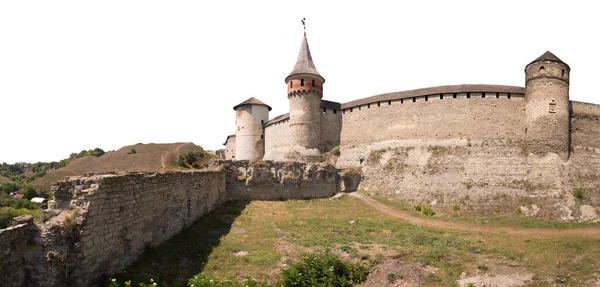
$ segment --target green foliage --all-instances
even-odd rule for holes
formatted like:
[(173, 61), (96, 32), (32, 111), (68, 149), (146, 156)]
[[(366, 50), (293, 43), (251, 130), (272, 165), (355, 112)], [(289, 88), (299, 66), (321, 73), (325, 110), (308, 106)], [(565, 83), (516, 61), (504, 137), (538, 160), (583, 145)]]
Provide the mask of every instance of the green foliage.
[(188, 286), (192, 287), (248, 287), (267, 286), (267, 284), (263, 282), (260, 283), (249, 277), (246, 278), (240, 281), (236, 280), (232, 280), (224, 279), (224, 280), (213, 278), (208, 277), (201, 274), (196, 275), (188, 281)]
[(460, 210), (462, 208), (460, 206), (456, 205), (453, 206), (453, 211), (455, 211), (455, 212)]
[(420, 204), (418, 204), (414, 206), (415, 210), (420, 211), (423, 215), (428, 216), (433, 216), (435, 213), (430, 205)]
[(36, 188), (28, 184), (26, 184), (21, 188), (20, 193), (22, 193), (27, 200), (30, 200), (38, 195)]
[(184, 166), (186, 165), (191, 166), (198, 160), (196, 153), (192, 152), (186, 152), (182, 154), (182, 158)]
[(117, 276), (114, 278), (108, 278), (103, 282), (103, 286), (112, 287), (159, 287), (163, 285), (160, 285), (152, 279), (133, 277), (125, 278), (125, 276)]
[(137, 152), (135, 148), (133, 148), (130, 150), (131, 151), (126, 154), (136, 154)]
[(581, 200), (585, 198), (585, 189), (581, 188), (574, 188), (573, 190), (573, 194), (576, 199)]
[(390, 272), (391, 273), (388, 273), (386, 277), (388, 281), (388, 283), (392, 284), (393, 283), (397, 280), (402, 280), (403, 278), (403, 274), (399, 273), (398, 274)]
[(12, 225), (12, 219), (15, 217), (23, 215), (28, 215), (37, 216), (37, 212), (22, 208), (23, 209), (17, 209), (10, 207), (3, 207), (1, 208), (0, 209), (0, 229), (3, 229)]
[(338, 156), (338, 158), (341, 154), (339, 147), (337, 147), (333, 149), (332, 152), (332, 153), (334, 156)]
[(289, 267), (283, 270), (282, 275), (282, 284), (287, 287), (292, 286), (351, 286), (365, 280), (368, 273), (368, 268), (360, 264), (354, 264), (343, 261), (338, 257), (327, 252), (327, 253), (304, 254), (302, 262), (293, 264)]

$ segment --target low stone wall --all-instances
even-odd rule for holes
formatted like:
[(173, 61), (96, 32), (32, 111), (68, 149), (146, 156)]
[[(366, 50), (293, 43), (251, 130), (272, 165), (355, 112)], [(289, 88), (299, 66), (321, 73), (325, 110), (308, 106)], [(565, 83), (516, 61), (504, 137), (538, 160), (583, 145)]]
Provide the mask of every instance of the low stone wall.
[(225, 199), (225, 180), (222, 172), (162, 172), (158, 173), (134, 173), (122, 175), (106, 174), (87, 177), (78, 177), (57, 183), (53, 188), (55, 198), (54, 207), (64, 209), (68, 208), (77, 210), (78, 216), (82, 218), (80, 230), (80, 261), (70, 274), (86, 274), (82, 277), (71, 278), (70, 283), (79, 286), (91, 286), (104, 274), (111, 274), (120, 271), (137, 260), (147, 246), (155, 246), (167, 240), (202, 216), (218, 207)]
[(225, 166), (228, 199), (233, 200), (275, 200), (294, 199), (317, 198), (333, 196), (339, 189), (339, 180), (336, 169), (331, 165), (319, 163), (281, 162), (261, 161), (251, 163), (247, 161), (236, 161), (232, 162), (227, 162)]

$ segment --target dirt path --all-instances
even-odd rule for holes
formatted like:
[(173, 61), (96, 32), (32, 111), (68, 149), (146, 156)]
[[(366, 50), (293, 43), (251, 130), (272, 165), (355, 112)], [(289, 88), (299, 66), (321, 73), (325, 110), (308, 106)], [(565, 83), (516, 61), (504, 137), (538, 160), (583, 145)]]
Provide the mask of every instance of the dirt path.
[(369, 206), (381, 212), (411, 224), (439, 228), (443, 228), (464, 231), (474, 232), (497, 233), (525, 236), (539, 236), (543, 237), (554, 236), (577, 236), (600, 237), (600, 227), (590, 227), (566, 229), (540, 228), (520, 228), (501, 226), (490, 226), (456, 222), (451, 222), (434, 219), (423, 218), (414, 216), (406, 212), (388, 206), (377, 201), (364, 193), (354, 192), (348, 195), (359, 199)]

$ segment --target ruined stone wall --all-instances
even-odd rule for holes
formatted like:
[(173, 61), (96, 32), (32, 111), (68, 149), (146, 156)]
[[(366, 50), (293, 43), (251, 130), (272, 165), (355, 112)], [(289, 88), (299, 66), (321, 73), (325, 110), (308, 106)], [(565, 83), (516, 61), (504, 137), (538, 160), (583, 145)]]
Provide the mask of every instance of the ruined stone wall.
[(576, 147), (600, 148), (600, 105), (571, 101), (571, 147)]
[(3, 286), (13, 286), (18, 287), (23, 286), (27, 286), (27, 270), (25, 265), (28, 249), (32, 248), (32, 234), (34, 227), (32, 223), (23, 223), (0, 230), (0, 280)]
[(225, 199), (225, 180), (222, 172), (161, 172), (159, 173), (134, 173), (122, 175), (102, 175), (72, 178), (67, 181), (59, 182), (53, 188), (56, 208), (75, 208), (83, 219), (80, 237), (81, 262), (77, 263), (75, 273), (84, 273), (86, 277), (70, 278), (73, 284), (79, 286), (88, 286), (95, 283), (100, 276), (120, 271), (137, 259), (146, 246), (155, 246), (165, 241), (202, 216), (218, 207)]
[(337, 174), (337, 170), (331, 165), (320, 163), (280, 162), (270, 162), (272, 161), (260, 162), (237, 161), (233, 162), (227, 162), (225, 168), (227, 192), (228, 200), (273, 200), (319, 198), (332, 196), (338, 191), (339, 180)]

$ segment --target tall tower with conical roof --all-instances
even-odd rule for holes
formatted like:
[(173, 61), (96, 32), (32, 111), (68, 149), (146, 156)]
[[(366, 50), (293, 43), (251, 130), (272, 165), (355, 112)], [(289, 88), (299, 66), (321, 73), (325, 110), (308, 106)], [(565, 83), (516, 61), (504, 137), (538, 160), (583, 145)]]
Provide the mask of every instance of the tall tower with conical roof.
[(313, 61), (305, 33), (304, 34), (297, 61), (291, 73), (286, 77), (285, 81), (287, 85), (287, 92), (290, 103), (290, 129), (294, 144), (307, 149), (315, 149), (319, 147), (321, 134), (320, 128), (321, 124), (320, 106), (323, 93), (323, 85), (325, 80), (318, 72)]
[(543, 155), (549, 153), (556, 153), (565, 160), (569, 158), (570, 140), (570, 120), (569, 97), (569, 80), (570, 66), (548, 51), (525, 67), (526, 80), (525, 109), (527, 127), (525, 138), (528, 153)]

